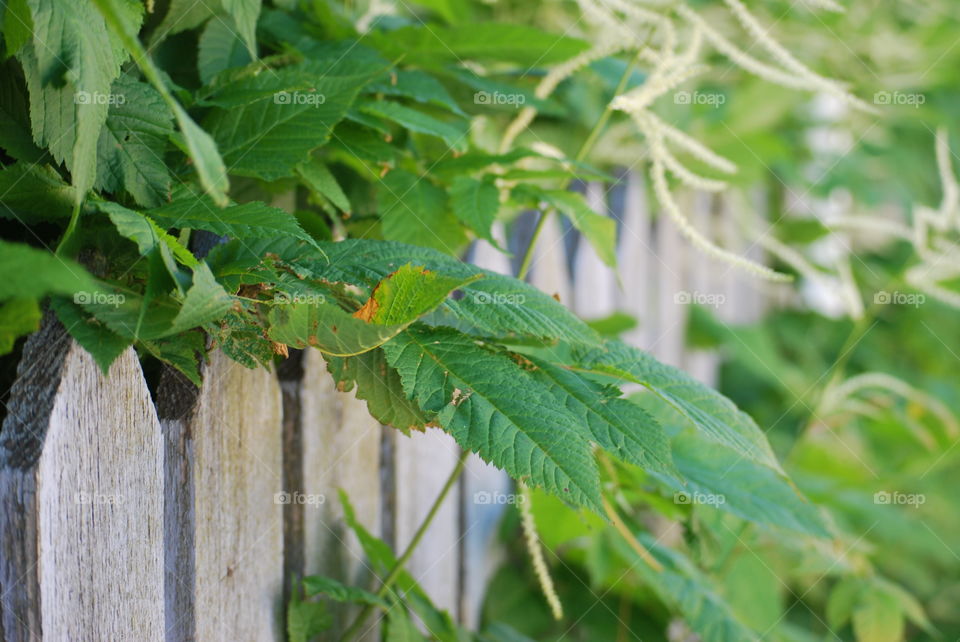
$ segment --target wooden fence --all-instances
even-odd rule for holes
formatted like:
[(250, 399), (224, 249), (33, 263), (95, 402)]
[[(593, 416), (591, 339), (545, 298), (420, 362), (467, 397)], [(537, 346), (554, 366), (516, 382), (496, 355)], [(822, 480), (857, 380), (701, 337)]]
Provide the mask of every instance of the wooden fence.
[[(51, 316), (25, 344), (0, 437), (0, 640), (283, 640), (283, 603), (293, 577), (319, 572), (366, 586), (375, 581), (355, 539), (344, 526), (336, 489), (347, 489), (361, 523), (399, 550), (406, 546), (458, 457), (458, 447), (436, 428), (409, 438), (378, 425), (351, 393), (338, 393), (317, 351), (294, 354), (275, 371), (246, 369), (215, 351), (210, 355), (199, 391), (173, 372), (164, 372), (152, 396), (133, 349), (127, 349), (104, 378), (90, 358)], [(755, 316), (762, 300), (746, 281), (689, 249), (673, 226), (651, 215), (640, 178), (631, 174), (607, 192), (599, 183), (585, 186), (591, 204), (619, 220), (620, 280), (561, 220), (551, 220), (539, 241), (531, 280), (590, 320), (621, 310), (641, 320), (629, 339), (664, 361), (684, 367), (708, 382), (714, 375), (716, 356), (683, 350), (687, 302), (698, 293), (724, 294), (720, 314), (733, 321)], [(504, 505), (495, 499), (510, 489), (509, 479), (477, 458), (470, 459), (456, 491), (451, 494), (407, 567), (437, 603), (470, 627), (478, 623), (484, 586), (499, 559), (493, 534)], [(721, 220), (717, 202), (694, 194), (687, 203), (702, 230)], [(484, 267), (511, 273), (511, 260), (483, 242), (473, 248), (470, 259)], [(507, 244), (515, 247), (530, 231), (521, 220)], [(375, 640), (379, 630), (373, 622), (365, 637)]]

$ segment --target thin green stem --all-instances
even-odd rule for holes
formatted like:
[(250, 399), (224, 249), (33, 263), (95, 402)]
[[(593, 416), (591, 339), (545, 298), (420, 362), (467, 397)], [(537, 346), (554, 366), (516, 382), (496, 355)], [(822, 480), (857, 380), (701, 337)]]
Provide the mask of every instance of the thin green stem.
[[(471, 452), (465, 450), (461, 453), (455, 467), (451, 472), (443, 487), (406, 548), (383, 581), (377, 595), (381, 597), (385, 596), (402, 571), (425, 534), (448, 494), (463, 472), (466, 460)], [(347, 642), (357, 636), (373, 609), (373, 605), (367, 604), (361, 611), (354, 622), (344, 633), (341, 639)]]
[[(607, 105), (599, 118), (580, 147), (575, 157), (576, 162), (583, 161), (590, 151), (612, 115), (612, 99)], [(543, 210), (534, 230), (529, 243), (522, 259), (517, 279), (524, 280), (531, 266), (534, 248), (549, 216), (553, 210), (548, 208)], [(639, 58), (639, 55), (631, 59), (619, 81), (614, 93), (614, 97), (621, 95), (627, 85)], [(562, 186), (563, 190), (569, 185), (569, 180)]]
[(62, 256), (70, 253), (76, 231), (78, 225), (81, 207), (81, 204), (78, 200), (75, 204), (67, 227), (55, 251), (56, 256)]

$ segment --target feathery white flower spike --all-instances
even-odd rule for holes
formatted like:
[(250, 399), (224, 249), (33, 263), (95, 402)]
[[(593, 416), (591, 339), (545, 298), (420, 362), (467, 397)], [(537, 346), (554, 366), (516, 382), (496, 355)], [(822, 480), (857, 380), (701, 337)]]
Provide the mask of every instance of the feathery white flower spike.
[(521, 500), (517, 503), (521, 516), (521, 523), (527, 547), (531, 557), (536, 576), (555, 620), (561, 620), (563, 616), (563, 608), (544, 559), (532, 512), (532, 497), (526, 485), (518, 481), (518, 486), (521, 491)]
[(836, 13), (846, 13), (846, 8), (833, 0), (804, 0), (805, 3), (815, 9), (818, 9)]
[(939, 212), (941, 231), (945, 231), (957, 225), (958, 218), (957, 216), (960, 205), (960, 188), (952, 167), (948, 133), (944, 128), (939, 128), (936, 137), (936, 155), (943, 195), (941, 206)]
[(665, 167), (661, 159), (654, 158), (651, 169), (651, 177), (655, 193), (663, 209), (671, 218), (678, 227), (682, 235), (686, 237), (697, 249), (714, 258), (745, 271), (755, 276), (777, 282), (786, 282), (793, 279), (790, 275), (780, 273), (760, 264), (723, 249), (717, 246), (700, 234), (683, 214), (669, 190), (667, 183)]

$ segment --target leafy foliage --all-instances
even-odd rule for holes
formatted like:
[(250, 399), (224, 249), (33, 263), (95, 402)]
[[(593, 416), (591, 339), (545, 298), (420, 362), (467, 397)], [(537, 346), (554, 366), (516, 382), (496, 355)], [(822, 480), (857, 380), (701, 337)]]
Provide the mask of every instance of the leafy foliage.
[[(565, 187), (574, 176), (607, 181), (606, 174), (541, 141), (520, 148), (490, 140), (506, 119), (539, 113), (579, 134), (584, 104), (540, 92), (540, 79), (589, 50), (588, 42), (526, 24), (494, 21), (500, 9), (457, 1), (416, 3), (444, 23), (424, 23), (419, 12), (367, 24), (332, 2), (262, 4), (256, 0), (157, 3), (166, 14), (144, 20), (142, 4), (125, 0), (16, 0), (2, 6), (4, 61), (0, 81), (0, 213), (7, 224), (0, 246), (0, 354), (14, 350), (17, 339), (35, 330), (47, 306), (104, 371), (130, 346), (198, 383), (208, 343), (247, 367), (267, 366), (293, 349), (320, 349), (340, 390), (353, 390), (379, 421), (405, 431), (436, 427), (536, 491), (537, 502), (551, 502), (558, 534), (603, 525), (611, 496), (619, 508), (640, 497), (671, 517), (726, 520), (823, 539), (837, 532), (787, 477), (759, 425), (720, 394), (638, 349), (602, 337), (555, 299), (524, 281), (475, 267), (460, 260), (472, 240), (495, 242), (494, 227), (531, 206), (559, 211), (608, 265), (616, 265), (616, 221)], [(630, 514), (626, 534), (608, 532), (588, 558), (594, 582), (607, 583), (609, 566), (635, 564), (644, 545), (663, 570), (642, 569), (635, 580), (664, 608), (683, 617), (706, 640), (748, 639), (754, 633), (699, 559), (647, 537), (638, 516)], [(388, 638), (420, 639), (418, 620), (442, 641), (468, 636), (433, 605), (411, 575), (400, 569), (395, 586), (379, 595), (326, 578), (307, 578), (293, 592), (286, 615), (290, 639), (307, 640), (328, 627), (336, 604), (350, 601), (386, 611)], [(924, 613), (894, 590), (874, 583), (846, 590), (834, 601), (833, 618), (867, 636), (895, 631), (904, 618), (875, 627), (876, 613), (897, 610), (919, 622)], [(375, 570), (388, 573), (398, 562), (390, 548), (359, 525), (344, 497), (346, 518)], [(726, 502), (703, 510), (666, 502), (669, 492), (724, 496)], [(611, 53), (587, 70), (608, 84), (604, 71), (626, 63)], [(522, 639), (502, 623), (488, 627), (484, 639)], [(620, 385), (639, 384), (648, 393), (625, 398)]]

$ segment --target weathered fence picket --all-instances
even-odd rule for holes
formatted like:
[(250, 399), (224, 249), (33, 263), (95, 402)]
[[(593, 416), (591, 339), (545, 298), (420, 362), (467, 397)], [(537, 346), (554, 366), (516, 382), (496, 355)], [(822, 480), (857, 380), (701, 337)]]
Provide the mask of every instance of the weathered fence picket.
[(215, 350), (203, 370), (204, 384), (197, 390), (171, 373), (162, 384), (157, 405), (166, 438), (166, 517), (164, 531), (167, 544), (167, 629), (175, 640), (280, 640), (283, 575), (283, 531), (281, 494), (282, 472), (281, 393), (275, 373), (265, 369), (249, 370)]
[(0, 594), (2, 598), (1, 638), (9, 642), (32, 640), (96, 640), (129, 639), (156, 641), (164, 639), (163, 576), (163, 491), (161, 430), (135, 354), (131, 348), (123, 353), (104, 378), (92, 358), (68, 336), (60, 323), (48, 315), (40, 331), (27, 340), (0, 437)]

